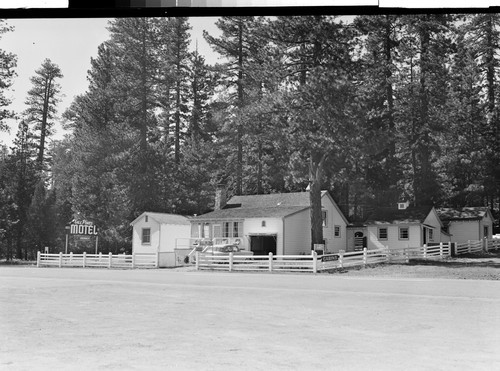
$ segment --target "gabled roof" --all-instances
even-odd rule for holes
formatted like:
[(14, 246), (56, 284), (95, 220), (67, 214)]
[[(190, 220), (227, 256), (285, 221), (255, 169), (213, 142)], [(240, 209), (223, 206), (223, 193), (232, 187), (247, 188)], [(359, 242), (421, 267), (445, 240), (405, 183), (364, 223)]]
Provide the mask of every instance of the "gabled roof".
[(190, 225), (189, 218), (181, 215), (173, 214), (162, 213), (150, 212), (144, 212), (138, 217), (133, 221), (129, 224), (133, 225), (139, 221), (142, 217), (146, 215), (160, 224), (164, 224), (185, 225)]
[(394, 207), (390, 208), (379, 208), (372, 211), (363, 224), (422, 224), (425, 220), (431, 211), (433, 207), (429, 206), (430, 207), (410, 207), (406, 209), (402, 210), (398, 209)]
[(480, 220), (488, 214), (489, 210), (487, 207), (465, 207), (463, 208), (443, 208), (437, 209), (438, 214), (441, 220), (445, 221), (468, 220)]
[[(296, 213), (306, 209), (310, 208), (310, 192), (295, 192), (293, 193), (281, 193), (275, 194), (253, 195), (234, 196), (229, 200), (224, 208), (220, 210), (216, 210), (190, 219), (193, 221), (220, 219), (235, 219), (273, 217), (278, 218), (282, 218)], [(327, 191), (321, 191), (321, 196), (329, 195)], [(332, 198), (332, 202), (335, 204)]]
[(244, 208), (225, 208), (221, 210), (216, 210), (212, 212), (191, 218), (191, 221), (211, 220), (216, 219), (229, 219), (260, 218), (282, 218), (296, 213), (309, 208), (310, 207), (298, 206), (277, 206), (273, 207), (266, 207)]

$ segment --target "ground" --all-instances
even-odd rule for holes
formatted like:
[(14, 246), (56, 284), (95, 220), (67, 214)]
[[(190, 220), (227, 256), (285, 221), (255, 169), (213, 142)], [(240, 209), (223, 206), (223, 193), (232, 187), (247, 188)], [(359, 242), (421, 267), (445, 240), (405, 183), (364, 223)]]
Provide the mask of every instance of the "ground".
[(487, 370), (500, 369), (498, 346), (500, 338), (500, 286), (496, 256), (473, 257), (437, 265), (419, 264), (384, 266), (325, 274), (297, 274), (198, 272), (191, 269), (125, 270), (53, 268), (38, 268), (31, 266), (0, 266), (0, 370), (324, 370), (328, 369), (351, 370)]

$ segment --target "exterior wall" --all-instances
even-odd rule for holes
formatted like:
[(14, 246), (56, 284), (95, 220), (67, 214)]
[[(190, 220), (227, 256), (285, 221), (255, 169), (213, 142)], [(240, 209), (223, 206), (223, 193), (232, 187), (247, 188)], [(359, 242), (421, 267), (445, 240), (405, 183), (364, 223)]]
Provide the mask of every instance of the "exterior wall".
[[(384, 247), (397, 248), (422, 246), (422, 233), (420, 225), (413, 225), (402, 224), (398, 225), (393, 225), (367, 226), (367, 249), (378, 249)], [(399, 240), (399, 227), (409, 227), (409, 240)], [(387, 228), (387, 240), (378, 240), (378, 231), (379, 227)]]
[(278, 254), (288, 255), (311, 254), (311, 242), (310, 211), (308, 209), (284, 218), (284, 243), (285, 241), (284, 251), (277, 250)]
[[(244, 249), (250, 250), (250, 235), (254, 234), (267, 235), (277, 235), (276, 245), (276, 249), (277, 255), (282, 255), (283, 251), (283, 222), (281, 218), (250, 218), (244, 220), (243, 225), (243, 231), (245, 238), (243, 239)], [(262, 226), (262, 222), (265, 222), (265, 226)]]
[(169, 224), (162, 224), (160, 231), (160, 237), (159, 252), (174, 252), (176, 245), (176, 240), (179, 238), (186, 239), (190, 238), (191, 228), (190, 224), (185, 225)]
[(473, 221), (450, 221), (449, 228), (449, 232), (452, 236), (451, 237), (451, 242), (463, 243), (469, 240), (476, 240), (480, 239), (479, 230), (480, 232), (480, 225), (479, 221), (475, 220)]
[[(480, 227), (479, 231), (480, 235), (480, 238), (483, 238), (492, 239), (493, 233), (493, 221), (490, 217), (489, 213), (486, 213), (485, 217), (480, 221)], [(484, 235), (484, 227), (487, 226), (488, 228), (488, 235)]]
[(441, 225), (441, 223), (439, 217), (433, 208), (432, 210), (424, 221), (424, 224), (434, 227), (433, 232), (433, 238), (432, 240), (428, 239), (428, 243), (434, 243), (445, 242), (445, 240), (442, 240)]
[[(133, 225), (132, 248), (132, 253), (155, 253), (158, 251), (160, 242), (160, 227), (158, 223), (150, 217), (148, 218), (148, 222), (145, 222), (145, 218), (144, 216)], [(151, 244), (142, 244), (142, 228), (151, 228)]]
[[(341, 215), (338, 210), (331, 201), (329, 197), (323, 195), (322, 202), (322, 208), (327, 211), (327, 222), (325, 227), (323, 227), (323, 235), (326, 240), (326, 248), (327, 252), (337, 252), (341, 250), (346, 250), (347, 246), (347, 223)], [(340, 226), (340, 237), (335, 237), (334, 232), (336, 226)]]

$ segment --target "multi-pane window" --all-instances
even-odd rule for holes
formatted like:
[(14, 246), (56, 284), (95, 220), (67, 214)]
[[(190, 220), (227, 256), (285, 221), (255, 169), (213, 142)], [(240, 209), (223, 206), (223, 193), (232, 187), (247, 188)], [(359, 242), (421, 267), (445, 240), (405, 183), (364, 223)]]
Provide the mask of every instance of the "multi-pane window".
[(341, 237), (341, 227), (337, 225), (335, 225), (334, 228), (334, 237)]
[(399, 239), (402, 240), (408, 240), (409, 238), (409, 228), (407, 227), (400, 227), (399, 230)]
[(483, 230), (484, 234), (484, 236), (482, 237), (488, 238), (489, 236), (489, 228), (488, 226), (484, 226), (484, 232)]
[(388, 229), (386, 228), (379, 228), (378, 231), (378, 239), (381, 240), (387, 240), (388, 238)]
[(433, 231), (432, 229), (428, 229), (428, 233), (429, 241), (433, 241), (434, 237), (433, 236)]
[(223, 236), (221, 236), (225, 238), (230, 237), (241, 237), (242, 231), (242, 227), (241, 222), (224, 222), (223, 225)]
[(149, 228), (143, 228), (142, 231), (142, 244), (150, 244), (151, 242), (151, 229)]

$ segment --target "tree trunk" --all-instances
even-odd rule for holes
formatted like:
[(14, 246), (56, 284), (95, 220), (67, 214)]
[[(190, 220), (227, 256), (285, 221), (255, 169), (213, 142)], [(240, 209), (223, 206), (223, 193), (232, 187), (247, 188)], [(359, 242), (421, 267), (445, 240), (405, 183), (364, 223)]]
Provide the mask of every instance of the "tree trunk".
[(314, 244), (324, 244), (323, 231), (322, 209), (321, 204), (321, 183), (324, 163), (326, 159), (326, 155), (315, 152), (311, 154), (310, 159), (309, 173), (310, 195), (310, 202), (311, 206), (310, 210), (311, 220), (311, 241), (312, 245), (311, 248), (314, 248)]

